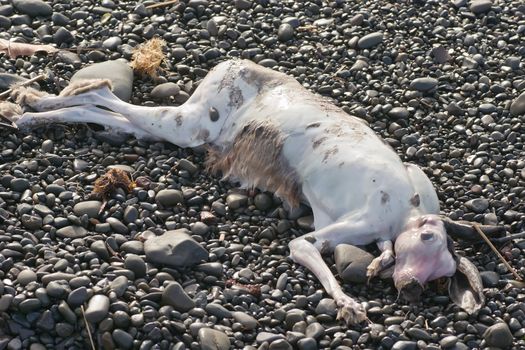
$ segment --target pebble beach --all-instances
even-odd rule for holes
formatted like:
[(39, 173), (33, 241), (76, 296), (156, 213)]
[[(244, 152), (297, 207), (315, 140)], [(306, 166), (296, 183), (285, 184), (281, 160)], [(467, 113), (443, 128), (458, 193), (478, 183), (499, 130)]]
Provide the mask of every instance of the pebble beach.
[[(481, 239), (474, 242), (456, 241), (456, 250), (475, 264), (482, 276), (486, 305), (471, 316), (453, 304), (443, 286), (430, 282), (420, 303), (408, 304), (399, 299), (391, 278), (366, 281), (366, 266), (378, 252), (372, 247), (343, 246), (326, 259), (347, 293), (366, 305), (369, 321), (355, 326), (337, 319), (337, 305), (308, 270), (290, 260), (287, 242), (312, 230), (311, 210), (305, 205), (289, 210), (273, 193), (242, 189), (204, 171), (205, 149), (182, 149), (168, 143), (150, 142), (108, 133), (96, 125), (48, 125), (27, 133), (0, 126), (0, 349), (159, 349), (163, 350), (260, 349), (379, 349), (408, 350), (525, 349), (525, 283), (516, 278)], [(46, 77), (30, 86), (55, 95), (73, 81), (96, 78), (111, 79), (115, 94), (124, 101), (147, 106), (184, 104), (209, 70), (226, 59), (242, 58), (290, 75), (308, 89), (326, 97), (349, 114), (362, 118), (406, 161), (420, 165), (436, 187), (443, 215), (451, 219), (505, 226), (508, 235), (525, 231), (525, 4), (518, 0), (436, 0), (374, 1), (206, 0), (154, 1), (0, 0), (0, 40), (51, 46), (53, 51), (10, 57), (9, 47), (0, 51), (0, 92), (42, 74)], [(135, 72), (130, 64), (137, 46), (156, 37), (165, 41), (165, 59), (155, 77)], [(495, 245), (520, 276), (525, 275), (525, 238)], [(128, 174), (134, 184), (128, 188), (116, 187), (102, 197), (95, 183), (111, 172)]]

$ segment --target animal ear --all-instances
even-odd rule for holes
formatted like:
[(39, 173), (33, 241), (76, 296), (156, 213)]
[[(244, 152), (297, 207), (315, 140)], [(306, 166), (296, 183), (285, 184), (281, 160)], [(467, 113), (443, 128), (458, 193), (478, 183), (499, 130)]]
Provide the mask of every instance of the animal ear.
[(474, 264), (470, 262), (467, 258), (456, 256), (456, 265), (457, 263), (456, 273), (449, 279), (449, 295), (452, 301), (470, 314), (481, 308), (484, 304), (485, 300), (481, 278), (479, 273)]
[[(446, 217), (442, 216), (442, 221), (448, 234), (449, 234), (455, 238), (470, 241), (479, 241), (481, 238), (474, 228), (473, 224), (467, 221), (454, 221)], [(487, 236), (491, 237), (495, 236), (504, 235), (506, 231), (504, 226), (488, 225), (479, 225), (479, 227)]]

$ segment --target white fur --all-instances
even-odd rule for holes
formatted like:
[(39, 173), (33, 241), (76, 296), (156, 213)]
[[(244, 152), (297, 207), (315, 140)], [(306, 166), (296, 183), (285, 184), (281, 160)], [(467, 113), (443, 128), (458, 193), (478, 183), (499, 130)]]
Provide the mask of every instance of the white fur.
[[(25, 98), (26, 103), (38, 111), (54, 111), (47, 113), (24, 114), (16, 123), (21, 127), (40, 122), (73, 122), (86, 121), (98, 123), (142, 137), (161, 139), (183, 147), (195, 147), (206, 143), (221, 151), (227, 151), (246, 125), (263, 122), (278, 130), (283, 140), (281, 156), (296, 175), (303, 196), (312, 208), (314, 216), (315, 231), (290, 243), (291, 257), (311, 270), (340, 307), (340, 316), (350, 323), (364, 320), (365, 312), (361, 305), (346, 295), (320, 255), (320, 251), (329, 252), (339, 243), (362, 245), (377, 242), (383, 253), (370, 267), (369, 272), (372, 277), (386, 264), (394, 259), (392, 241), (405, 230), (410, 221), (422, 215), (439, 213), (439, 202), (430, 181), (417, 166), (404, 164), (393, 150), (386, 144), (360, 119), (350, 116), (322, 98), (311, 93), (290, 77), (261, 67), (250, 61), (233, 61), (221, 63), (210, 72), (187, 102), (179, 107), (144, 107), (127, 104), (115, 97), (106, 86), (77, 95), (73, 91), (70, 96), (45, 96), (39, 99)], [(210, 119), (210, 107), (220, 114), (217, 122)], [(113, 113), (92, 106), (102, 106), (110, 109)]]

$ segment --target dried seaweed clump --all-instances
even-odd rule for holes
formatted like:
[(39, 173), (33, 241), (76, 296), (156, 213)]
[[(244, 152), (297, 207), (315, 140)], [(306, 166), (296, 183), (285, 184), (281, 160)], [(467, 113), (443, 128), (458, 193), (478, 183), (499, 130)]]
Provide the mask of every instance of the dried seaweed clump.
[(105, 199), (109, 198), (112, 193), (114, 193), (117, 188), (121, 188), (128, 192), (132, 190), (135, 186), (135, 183), (131, 179), (128, 173), (121, 169), (113, 168), (109, 170), (102, 176), (95, 181), (93, 193), (101, 198)]
[(133, 52), (132, 57), (131, 66), (137, 73), (150, 76), (150, 77), (155, 78), (162, 63), (166, 61), (166, 57), (163, 50), (167, 43), (163, 39), (157, 38), (153, 38), (136, 47)]

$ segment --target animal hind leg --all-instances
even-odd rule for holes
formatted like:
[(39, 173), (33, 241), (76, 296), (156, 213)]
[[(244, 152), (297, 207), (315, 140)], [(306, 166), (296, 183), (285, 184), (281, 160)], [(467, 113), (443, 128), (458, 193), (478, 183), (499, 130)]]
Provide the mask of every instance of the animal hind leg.
[(321, 256), (321, 252), (331, 252), (339, 244), (348, 241), (349, 233), (355, 229), (355, 225), (347, 222), (339, 222), (292, 240), (289, 244), (291, 258), (296, 262), (308, 268), (319, 280), (325, 289), (334, 299), (339, 308), (338, 317), (344, 319), (347, 324), (356, 324), (366, 320), (366, 313), (363, 306), (358, 302), (344, 293), (340, 285), (331, 271)]
[[(212, 131), (200, 126), (200, 106), (188, 105), (177, 107), (147, 107), (130, 104), (121, 100), (111, 92), (109, 82), (104, 80), (77, 82), (65, 89), (63, 95), (37, 95), (32, 89), (22, 88), (15, 89), (11, 96), (20, 104), (26, 105), (39, 112), (59, 110), (63, 108), (94, 106), (102, 107), (126, 118), (131, 125), (125, 127), (141, 130), (150, 138), (167, 141), (181, 147), (197, 147), (207, 142)], [(104, 122), (117, 122), (104, 118), (99, 118), (96, 123), (107, 126)], [(64, 118), (60, 122), (68, 123), (70, 119)], [(139, 135), (141, 133), (133, 132), (133, 134)], [(216, 127), (215, 133), (220, 132)]]
[[(43, 112), (31, 112), (21, 113), (21, 109), (12, 109), (7, 113), (1, 114), (15, 124), (19, 129), (23, 130), (55, 123), (92, 123), (102, 125), (107, 129), (114, 132), (130, 134), (143, 139), (158, 140), (155, 136), (141, 129), (130, 123), (128, 119), (120, 115), (107, 110), (88, 105), (89, 106), (78, 106)], [(5, 104), (0, 104), (0, 113), (4, 111)], [(21, 114), (14, 113), (14, 111)]]

